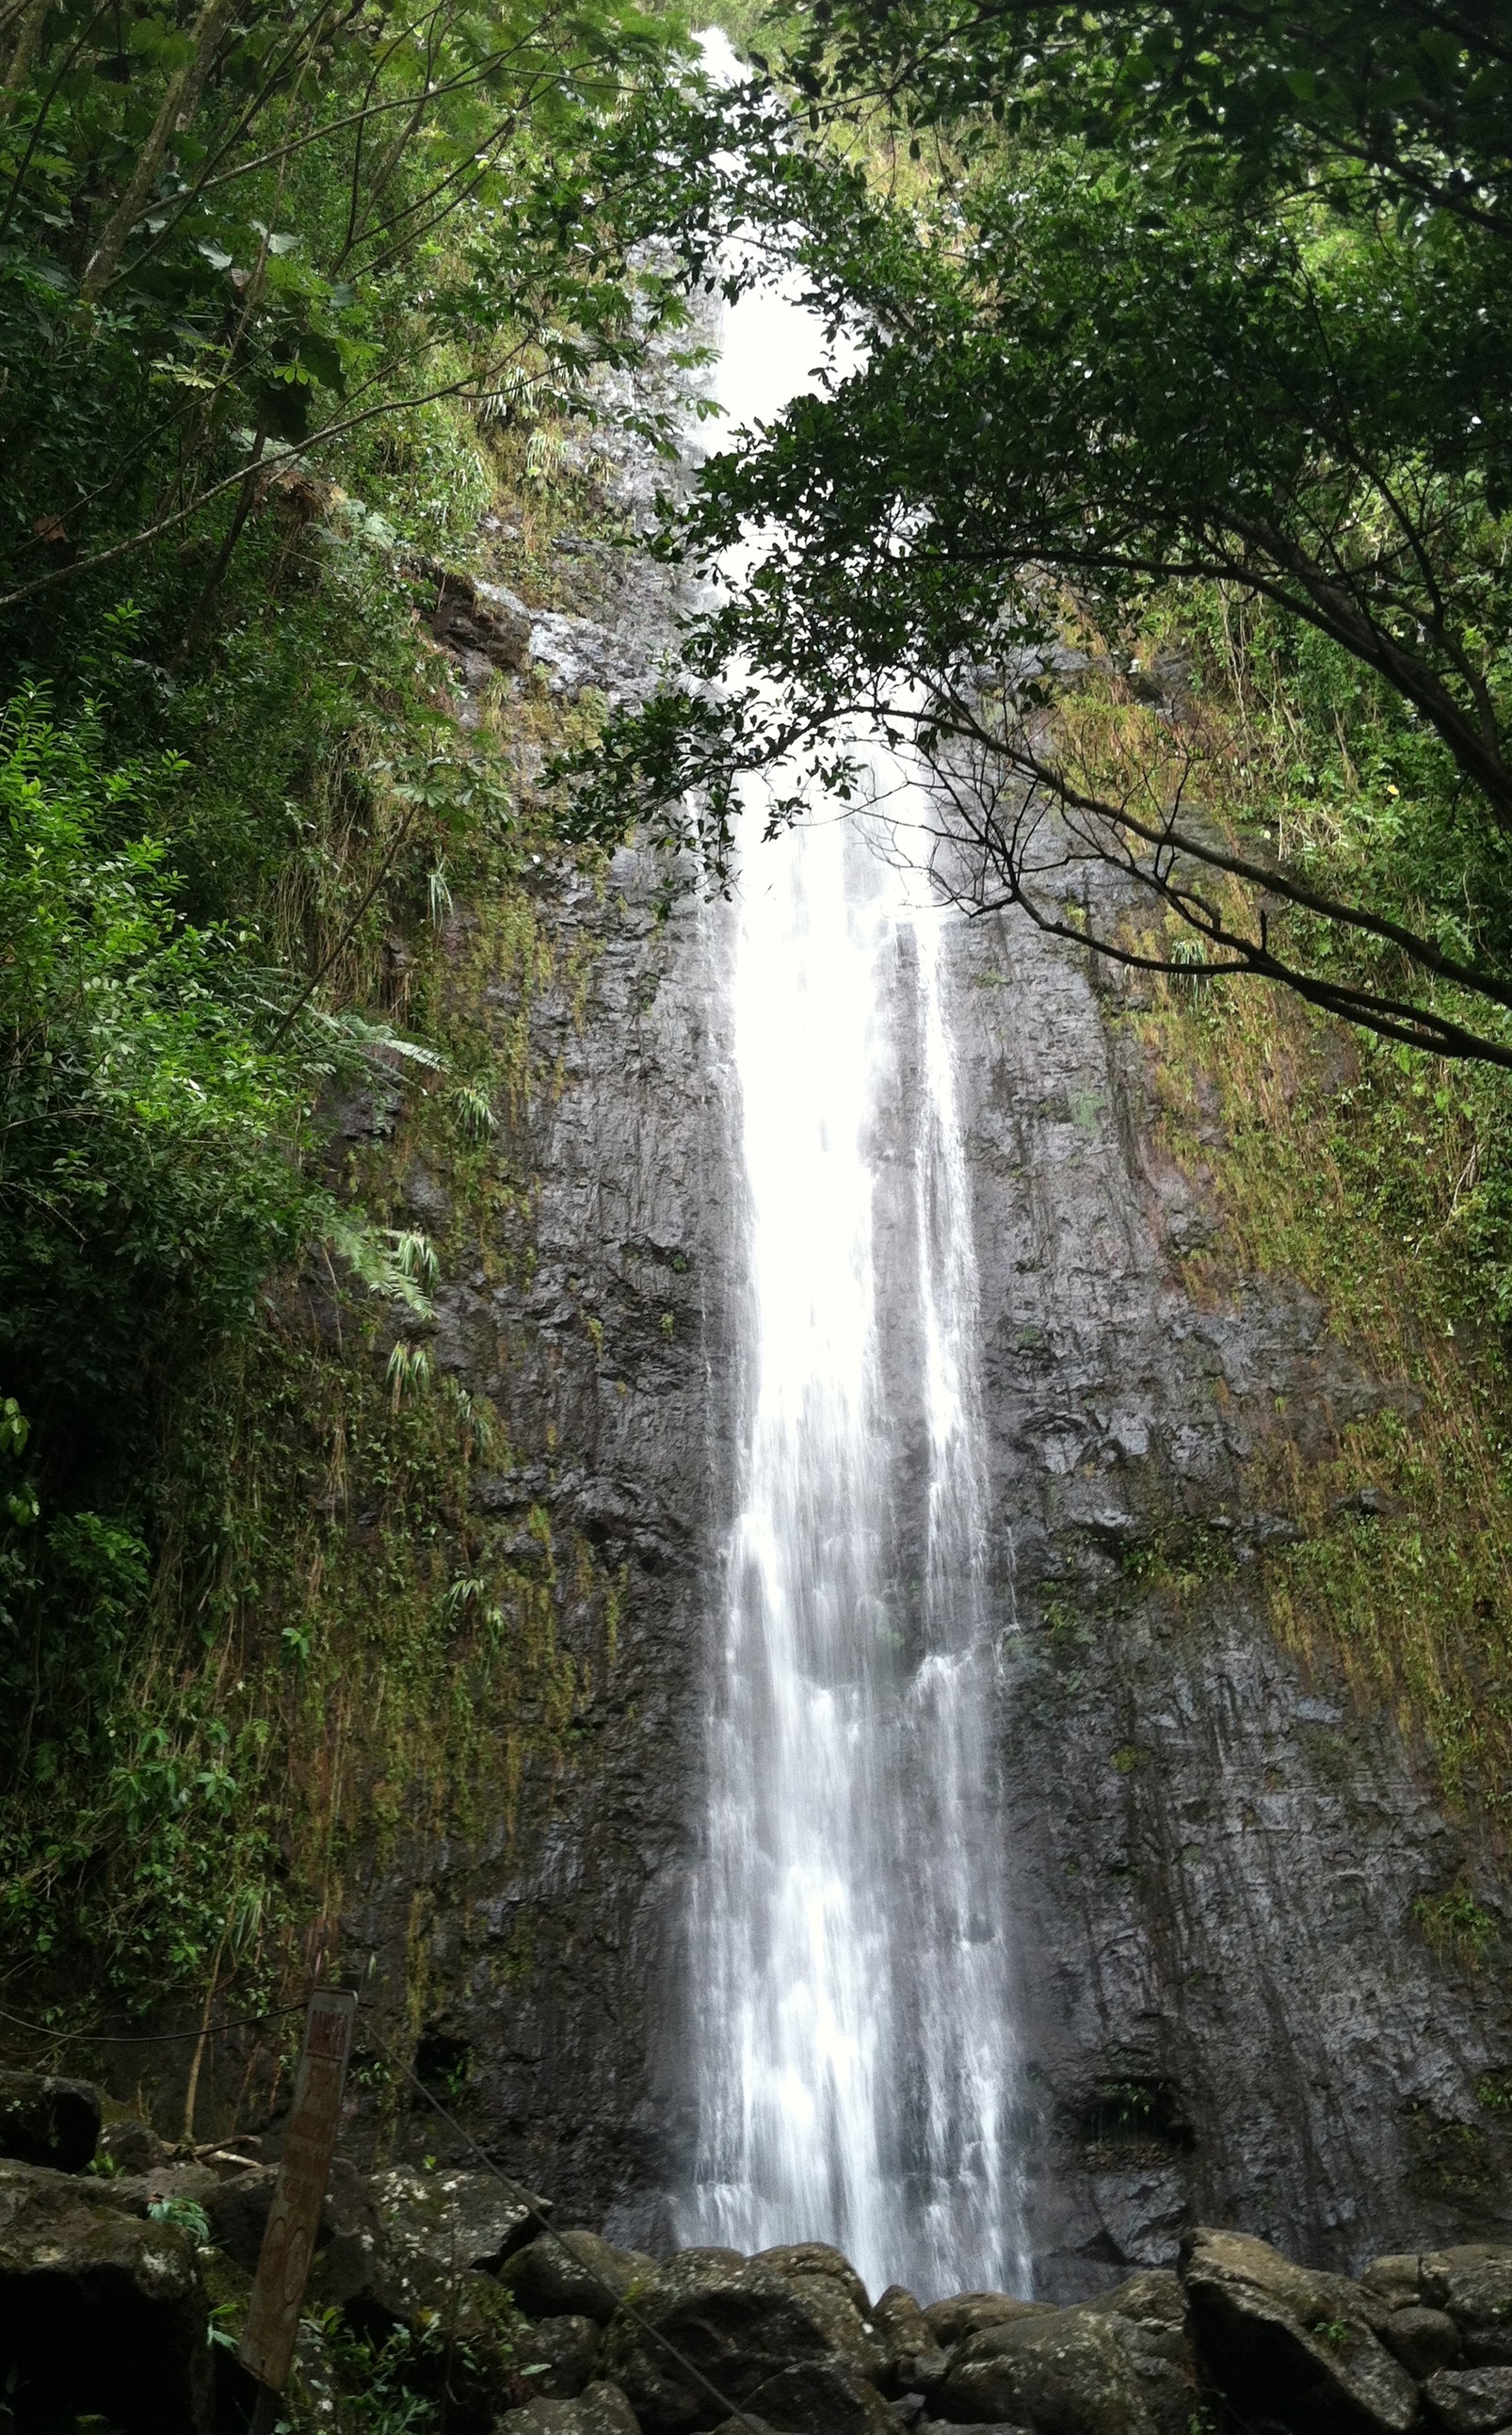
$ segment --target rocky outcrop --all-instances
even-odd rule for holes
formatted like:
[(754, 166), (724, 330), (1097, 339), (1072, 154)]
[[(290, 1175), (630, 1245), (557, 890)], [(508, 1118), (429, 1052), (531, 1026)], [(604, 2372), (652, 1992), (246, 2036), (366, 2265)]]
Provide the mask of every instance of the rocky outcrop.
[(1484, 2368), (1458, 2372), (1444, 2370), (1430, 2377), (1424, 2387), (1424, 2395), (1433, 2422), (1451, 2435), (1489, 2435), (1512, 2423), (1512, 2368)]
[(1107, 2318), (1074, 2307), (992, 2323), (969, 2334), (954, 2352), (936, 2399), (944, 2417), (967, 2424), (1009, 2424), (1036, 2429), (1038, 2435), (1152, 2435), (1151, 2424), (1132, 2366)]
[(888, 2423), (882, 2399), (792, 2282), (760, 2262), (720, 2250), (691, 2250), (675, 2256), (610, 2323), (603, 2355), (604, 2373), (623, 2386), (647, 2435), (680, 2435), (718, 2426), (732, 2401), (795, 2435), (880, 2435)]
[(503, 2278), (527, 2314), (534, 2316), (556, 2316), (578, 2313), (600, 2325), (608, 2324), (625, 2295), (658, 2272), (655, 2260), (645, 2254), (618, 2249), (591, 2232), (579, 2229), (535, 2237), (509, 2261)]
[(516, 2364), (522, 2376), (530, 2380), (533, 2392), (545, 2399), (577, 2398), (595, 2376), (602, 2345), (602, 2328), (591, 2318), (571, 2314), (548, 2318), (522, 2336), (516, 2350)]
[(1410, 2375), (1379, 2337), (1387, 2310), (1358, 2286), (1336, 2275), (1301, 2271), (1259, 2240), (1231, 2233), (1200, 2230), (1187, 2246), (1183, 2274), (1196, 2347), (1220, 2392), (1235, 2405), (1309, 2435), (1359, 2428), (1361, 2435), (1407, 2435), (1420, 2416), (1420, 2395)]
[(499, 2423), (502, 2435), (640, 2435), (637, 2421), (622, 2392), (613, 2384), (592, 2383), (577, 2399), (541, 2399), (506, 2413)]
[(101, 2127), (101, 2103), (98, 2092), (90, 2083), (30, 2071), (0, 2071), (0, 2156), (70, 2172), (81, 2172), (94, 2157)]
[(211, 2377), (207, 2302), (192, 2239), (173, 2222), (138, 2219), (112, 2201), (110, 2184), (12, 2162), (0, 2167), (0, 2385), (18, 2428), (43, 2430), (92, 2412), (126, 2435), (195, 2435), (207, 2420)]
[[(440, 2408), (455, 2435), (1190, 2435), (1194, 2426), (1281, 2435), (1496, 2435), (1512, 2426), (1512, 2248), (1486, 2244), (1379, 2257), (1355, 2280), (1298, 2265), (1252, 2236), (1200, 2227), (1184, 2241), (1180, 2272), (1147, 2271), (1093, 2299), (1060, 2307), (974, 2290), (930, 2305), (894, 2285), (873, 2304), (850, 2260), (824, 2243), (792, 2244), (753, 2256), (704, 2247), (652, 2259), (583, 2230), (541, 2231), (522, 2194), (492, 2174), (387, 2168), (369, 2178), (342, 2160), (332, 2177), (297, 2357), (295, 2409), (337, 2421), (375, 2362), (386, 2389)], [(249, 2296), (271, 2172), (214, 2151), (132, 2175), (69, 2175), (15, 2162), (0, 2164), (0, 2375), (20, 2435), (48, 2435), (58, 2418), (93, 2410), (129, 2435), (238, 2435), (249, 2403), (230, 2356)], [(213, 2387), (207, 2332), (213, 2296), (227, 2374)]]

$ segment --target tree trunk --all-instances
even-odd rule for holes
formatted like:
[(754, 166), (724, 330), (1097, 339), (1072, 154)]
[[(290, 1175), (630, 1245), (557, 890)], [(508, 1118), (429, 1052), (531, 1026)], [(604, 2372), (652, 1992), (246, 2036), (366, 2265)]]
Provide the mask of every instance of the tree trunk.
[(45, 20), (55, 0), (29, 0), (22, 20), (15, 49), (8, 65), (0, 94), (0, 125), (9, 117), (26, 83), (41, 44)]
[(190, 124), (210, 73), (232, 6), (232, 0), (207, 0), (194, 28), (192, 56), (172, 78), (133, 175), (86, 267), (79, 288), (81, 302), (93, 304), (114, 277), (127, 243), (149, 196), (173, 134)]

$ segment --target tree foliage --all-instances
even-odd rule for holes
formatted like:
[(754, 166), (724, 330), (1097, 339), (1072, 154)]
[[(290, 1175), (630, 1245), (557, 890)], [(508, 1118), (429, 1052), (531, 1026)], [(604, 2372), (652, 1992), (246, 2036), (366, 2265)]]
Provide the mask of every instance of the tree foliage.
[[(848, 731), (879, 715), (910, 735), (938, 770), (973, 901), (1015, 898), (1049, 926), (1166, 965), (1063, 903), (1089, 856), (1200, 934), (1209, 970), (1263, 974), (1406, 1042), (1506, 1062), (1509, 659), (1512, 341), (1501, 200), (1505, 15), (1338, 3), (1299, 30), (1258, 7), (824, 10), (788, 65), (821, 133), (785, 153), (753, 95), (730, 219), (762, 210), (804, 264), (816, 304), (862, 340), (860, 366), (709, 466), (674, 542), (708, 561), (754, 531), (765, 550), (749, 588), (696, 624), (689, 661), (704, 679), (743, 659), (762, 685), (662, 702), (610, 740), (611, 786), (650, 807), (698, 787), (717, 835), (741, 770), (800, 766), (846, 786)], [(1203, 825), (1201, 776), (1169, 743), (1111, 788), (1057, 751), (1048, 715), (1057, 649), (1079, 638), (1108, 669), (1156, 596), (1216, 585), (1324, 638), (1432, 749), (1420, 761), (1413, 880), (1353, 897)], [(861, 126), (872, 174), (835, 163), (835, 126)], [(1317, 922), (1349, 969), (1324, 969)]]
[(369, 1400), (396, 1420), (404, 1378), (384, 1385), (395, 1315), (423, 1315), (432, 1254), (329, 1149), (336, 1088), (397, 1095), (418, 1075), (491, 1124), (471, 1069), (440, 1074), (444, 1050), (385, 961), (475, 871), (496, 887), (551, 834), (491, 733), (469, 734), (421, 617), (435, 552), (465, 554), (502, 466), (533, 431), (595, 411), (594, 373), (633, 365), (683, 309), (673, 284), (640, 254), (644, 143), (687, 52), (679, 18), (621, 0), (443, 0), (409, 12), (375, 0), (0, 1), (0, 1855), (8, 1955), (92, 1950), (103, 1977), (139, 2002), (208, 1967), (223, 1923), (228, 1955), (254, 1950), (277, 1858), (250, 1788), (266, 1770), (267, 1719), (196, 1667), (213, 1631), (253, 1685), (281, 1679), (282, 1656), (258, 1646), (256, 1561), (232, 1550), (233, 1468), (249, 1459), (237, 1378), (279, 1372), (277, 1313), (313, 1269), (358, 1314)]

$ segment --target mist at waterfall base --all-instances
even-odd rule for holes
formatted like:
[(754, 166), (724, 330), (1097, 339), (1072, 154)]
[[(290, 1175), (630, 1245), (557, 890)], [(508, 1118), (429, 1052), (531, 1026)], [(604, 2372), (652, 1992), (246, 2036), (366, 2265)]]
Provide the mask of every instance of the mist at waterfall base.
[[(1016, 2074), (1004, 1841), (997, 1787), (999, 1664), (1006, 1549), (990, 1552), (976, 1352), (976, 1287), (968, 1178), (953, 1070), (941, 914), (905, 852), (911, 779), (878, 737), (862, 739), (887, 820), (817, 803), (806, 822), (764, 843), (765, 799), (747, 801), (731, 947), (731, 1034), (746, 1190), (737, 1498), (711, 1663), (705, 1815), (688, 1951), (698, 2137), (690, 2184), (679, 2196), (679, 2236), (751, 2252), (784, 2241), (826, 2239), (845, 2250), (873, 2291), (900, 2279), (925, 2298), (964, 2288), (1029, 2288), (1012, 2123)], [(717, 385), (727, 436), (809, 388), (824, 344), (819, 321), (785, 294), (758, 288), (728, 309)], [(703, 38), (720, 73), (722, 37)]]

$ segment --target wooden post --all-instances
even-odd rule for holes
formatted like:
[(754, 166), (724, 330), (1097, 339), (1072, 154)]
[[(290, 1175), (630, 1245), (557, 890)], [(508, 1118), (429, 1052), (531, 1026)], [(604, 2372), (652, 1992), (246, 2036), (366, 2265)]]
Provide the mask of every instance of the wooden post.
[(275, 2420), (274, 2397), (284, 2391), (292, 2363), (301, 2306), (336, 2139), (345, 2073), (351, 2051), (356, 1998), (337, 1989), (318, 1989), (312, 1995), (281, 2166), (239, 2352), (241, 2362), (262, 2386), (254, 2427), (271, 2429)]

